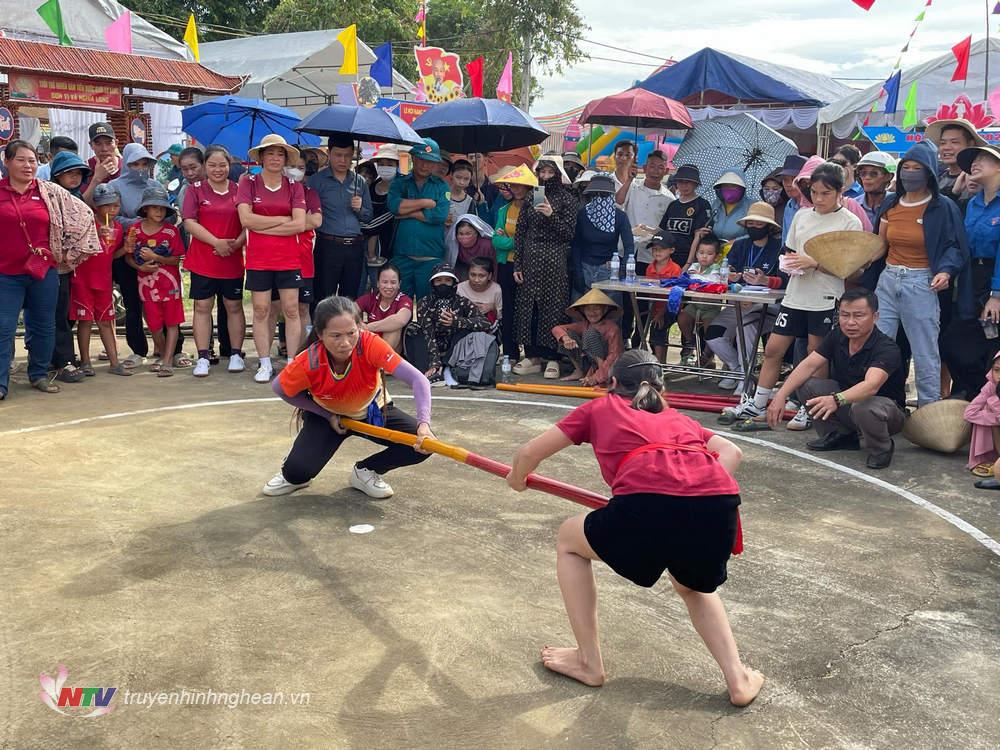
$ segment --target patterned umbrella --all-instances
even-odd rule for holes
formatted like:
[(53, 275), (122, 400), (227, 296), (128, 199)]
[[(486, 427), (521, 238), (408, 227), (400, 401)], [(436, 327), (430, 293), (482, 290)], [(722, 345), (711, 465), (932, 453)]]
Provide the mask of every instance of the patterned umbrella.
[(794, 142), (770, 128), (759, 120), (747, 113), (698, 122), (686, 135), (673, 158), (674, 166), (693, 165), (699, 168), (702, 184), (699, 193), (710, 196), (713, 192), (712, 184), (727, 171), (737, 169), (745, 173), (748, 194), (755, 195), (761, 180), (783, 164), (785, 156), (799, 152)]

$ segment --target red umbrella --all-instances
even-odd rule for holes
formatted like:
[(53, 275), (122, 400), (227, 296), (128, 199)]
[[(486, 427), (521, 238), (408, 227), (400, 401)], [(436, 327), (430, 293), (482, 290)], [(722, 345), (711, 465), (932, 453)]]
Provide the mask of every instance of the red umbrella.
[(589, 124), (612, 125), (632, 128), (679, 129), (691, 129), (693, 124), (686, 107), (679, 102), (643, 89), (630, 89), (623, 92), (591, 101), (585, 107), (580, 118), (580, 124)]

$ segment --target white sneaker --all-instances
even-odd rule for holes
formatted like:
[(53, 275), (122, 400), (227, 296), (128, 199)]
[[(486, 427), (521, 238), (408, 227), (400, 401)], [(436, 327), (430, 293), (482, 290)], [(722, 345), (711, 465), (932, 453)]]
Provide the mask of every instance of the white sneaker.
[(350, 479), (350, 485), (354, 488), (373, 498), (380, 499), (390, 498), (394, 493), (393, 490), (378, 474), (371, 470), (359, 467), (355, 464)]
[(306, 482), (302, 484), (293, 484), (288, 482), (280, 471), (265, 484), (262, 490), (263, 494), (269, 496), (279, 496), (286, 495), (308, 486), (311, 482)]
[(734, 389), (738, 385), (738, 381), (732, 378), (724, 378), (718, 381), (718, 388), (725, 390), (730, 390)]
[(204, 358), (198, 358), (191, 374), (195, 377), (206, 377), (209, 375), (210, 367), (210, 363), (208, 359)]
[(227, 370), (231, 373), (237, 373), (245, 371), (245, 360), (238, 354), (234, 353), (229, 358)]
[(795, 431), (802, 431), (807, 430), (812, 426), (813, 422), (812, 418), (809, 414), (806, 407), (803, 404), (798, 410), (794, 418), (787, 423), (786, 428)]
[(744, 394), (745, 380), (739, 380), (734, 390), (732, 395), (737, 396), (741, 396)]
[(760, 416), (764, 414), (765, 410), (757, 408), (752, 399), (746, 399), (738, 405), (724, 408), (721, 415), (717, 420), (722, 424), (731, 424)]
[(273, 375), (273, 370), (270, 364), (260, 364), (254, 378), (255, 382), (260, 383), (269, 383)]

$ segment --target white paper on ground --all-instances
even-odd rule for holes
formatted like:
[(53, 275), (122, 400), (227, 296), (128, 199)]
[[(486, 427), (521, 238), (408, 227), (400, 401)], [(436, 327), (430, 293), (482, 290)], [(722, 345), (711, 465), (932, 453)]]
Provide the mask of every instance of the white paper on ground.
[(349, 532), (356, 534), (365, 534), (370, 533), (374, 531), (374, 526), (369, 524), (360, 524), (356, 525), (349, 526)]

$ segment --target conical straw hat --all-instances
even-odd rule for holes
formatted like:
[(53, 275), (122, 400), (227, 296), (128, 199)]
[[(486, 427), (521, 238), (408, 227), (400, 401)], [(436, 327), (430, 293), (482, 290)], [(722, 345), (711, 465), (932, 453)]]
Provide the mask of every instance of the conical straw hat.
[(970, 402), (957, 399), (945, 399), (918, 408), (906, 421), (903, 428), (903, 435), (913, 444), (927, 449), (950, 454), (956, 452), (969, 442), (971, 434), (971, 424), (964, 419), (964, 412)]
[(848, 230), (825, 233), (809, 239), (804, 246), (805, 253), (819, 262), (823, 269), (844, 280), (876, 258), (881, 250), (882, 242), (879, 236), (869, 232)]
[(612, 308), (605, 319), (616, 319), (622, 315), (622, 309), (616, 302), (601, 290), (592, 288), (566, 309), (566, 314), (576, 320), (582, 320), (583, 317), (581, 308), (586, 305), (594, 304), (597, 305), (603, 305)]

